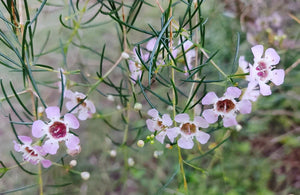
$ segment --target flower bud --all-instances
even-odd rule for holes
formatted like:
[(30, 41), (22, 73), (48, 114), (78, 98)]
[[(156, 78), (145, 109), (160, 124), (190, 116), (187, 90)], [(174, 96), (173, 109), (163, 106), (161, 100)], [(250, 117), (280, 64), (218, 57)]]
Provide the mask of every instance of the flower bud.
[(142, 108), (142, 104), (138, 102), (134, 104), (134, 110), (137, 111), (141, 110)]
[(77, 161), (75, 160), (71, 160), (69, 164), (71, 167), (75, 167), (77, 165)]
[(110, 95), (108, 95), (107, 97), (107, 101), (108, 100), (112, 102), (114, 101), (114, 96)]
[(111, 150), (110, 153), (111, 158), (112, 157), (116, 157), (117, 153), (117, 151), (115, 150)]
[(238, 131), (239, 132), (242, 128), (243, 127), (239, 124), (235, 126), (236, 131)]
[(88, 172), (81, 172), (81, 174), (80, 174), (82, 179), (84, 180), (88, 180), (90, 177), (90, 173)]
[(130, 57), (128, 53), (124, 52), (122, 52), (121, 56), (123, 57), (121, 58), (128, 59)]
[(144, 145), (144, 141), (142, 140), (138, 140), (137, 145), (139, 147), (143, 147)]
[(153, 158), (157, 158), (164, 153), (163, 152), (162, 150), (156, 151), (158, 150), (154, 151), (153, 156), (155, 157)]
[(128, 161), (128, 166), (132, 167), (132, 165), (133, 167), (135, 163), (133, 159), (134, 158), (129, 157), (131, 158), (128, 158), (127, 163)]

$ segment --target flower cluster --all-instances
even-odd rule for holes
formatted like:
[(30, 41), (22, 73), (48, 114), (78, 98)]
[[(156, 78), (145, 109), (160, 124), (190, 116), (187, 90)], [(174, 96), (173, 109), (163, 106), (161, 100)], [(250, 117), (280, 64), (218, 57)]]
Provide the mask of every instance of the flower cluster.
[[(55, 106), (56, 107), (47, 107), (45, 110), (46, 115), (49, 120), (48, 121), (38, 120), (34, 121), (32, 125), (32, 136), (36, 138), (40, 138), (40, 140), (32, 145), (32, 139), (27, 136), (18, 136), (18, 141), (21, 143), (14, 142), (14, 147), (15, 151), (23, 153), (23, 159), (35, 165), (41, 163), (44, 168), (48, 168), (52, 164), (50, 160), (45, 159), (46, 154), (55, 155), (59, 148), (59, 143), (64, 142), (67, 149), (67, 153), (72, 156), (77, 154), (81, 151), (80, 142), (79, 138), (71, 132), (71, 129), (77, 130), (80, 125), (78, 119), (72, 114), (73, 113), (78, 113), (78, 118), (81, 120), (85, 120), (92, 117), (92, 114), (96, 112), (95, 106), (92, 101), (87, 100), (85, 95), (76, 91), (75, 93), (68, 89), (66, 89), (66, 79), (63, 74), (62, 81), (64, 82), (57, 83), (60, 87), (59, 89), (62, 93), (62, 88), (61, 83), (63, 83), (63, 87), (67, 90), (64, 91), (63, 97), (68, 99), (69, 101), (66, 102), (66, 106), (67, 110), (71, 111), (72, 113), (66, 113), (64, 116), (61, 116), (60, 108)], [(43, 116), (43, 108), (39, 113), (39, 117)], [(61, 77), (61, 74), (58, 74), (59, 78)], [(58, 71), (63, 72), (63, 70), (61, 69)]]
[[(192, 149), (194, 144), (193, 139), (194, 137), (199, 143), (204, 144), (208, 142), (210, 135), (202, 130), (209, 127), (209, 124), (212, 124), (218, 121), (219, 117), (222, 118), (224, 127), (238, 126), (238, 123), (236, 117), (238, 113), (243, 114), (250, 114), (252, 105), (251, 101), (256, 101), (260, 94), (265, 96), (271, 94), (270, 86), (268, 85), (269, 81), (273, 82), (276, 86), (282, 84), (284, 80), (284, 69), (276, 69), (273, 67), (279, 63), (280, 58), (274, 49), (270, 48), (266, 50), (264, 57), (263, 56), (263, 45), (258, 45), (251, 48), (254, 56), (254, 61), (253, 65), (245, 61), (244, 55), (239, 58), (239, 66), (247, 74), (246, 79), (249, 83), (243, 95), (242, 94), (242, 90), (237, 87), (228, 87), (222, 97), (218, 97), (215, 92), (208, 92), (200, 102), (205, 106), (212, 105), (212, 108), (207, 108), (202, 112), (202, 116), (195, 116), (193, 120), (191, 120), (189, 115), (185, 113), (179, 114), (175, 116), (174, 121), (179, 124), (173, 128), (173, 121), (168, 114), (163, 114), (161, 118), (157, 109), (150, 109), (147, 114), (153, 118), (146, 121), (147, 127), (151, 132), (155, 132), (156, 138), (159, 142), (163, 143), (166, 136), (169, 138), (170, 142), (174, 142), (176, 137), (178, 146), (185, 149)], [(190, 49), (191, 45), (187, 41), (188, 46)], [(193, 53), (189, 55), (192, 57)], [(187, 55), (189, 51), (185, 54)]]

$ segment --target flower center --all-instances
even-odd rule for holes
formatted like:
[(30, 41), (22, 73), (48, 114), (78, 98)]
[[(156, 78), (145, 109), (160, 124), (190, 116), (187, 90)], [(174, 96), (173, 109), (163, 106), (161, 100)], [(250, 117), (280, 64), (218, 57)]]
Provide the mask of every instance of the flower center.
[(33, 150), (28, 147), (25, 147), (25, 151), (30, 155), (36, 157), (39, 155)]
[(166, 128), (165, 124), (164, 126), (163, 123), (163, 122), (159, 120), (157, 120), (157, 128), (155, 128), (156, 131), (165, 130)]
[(264, 80), (268, 75), (268, 69), (266, 63), (262, 61), (261, 60), (258, 64), (258, 66), (256, 68), (257, 72), (258, 71), (257, 75), (259, 76), (261, 80)]
[(194, 133), (196, 133), (196, 126), (194, 124), (188, 123), (186, 123), (182, 125), (181, 130), (182, 132), (188, 135), (190, 135)]
[[(78, 97), (76, 99), (78, 104), (79, 104), (80, 102), (83, 107), (86, 107), (86, 103), (83, 100), (85, 100)], [(83, 102), (82, 101), (83, 101)], [(82, 102), (82, 103), (81, 103)]]
[(65, 137), (67, 133), (67, 129), (65, 124), (61, 122), (55, 121), (49, 128), (49, 132), (53, 138), (59, 139), (60, 138)]
[(233, 103), (232, 100), (226, 99), (225, 100), (221, 100), (217, 102), (216, 106), (217, 111), (227, 113), (234, 109), (235, 107), (234, 101)]

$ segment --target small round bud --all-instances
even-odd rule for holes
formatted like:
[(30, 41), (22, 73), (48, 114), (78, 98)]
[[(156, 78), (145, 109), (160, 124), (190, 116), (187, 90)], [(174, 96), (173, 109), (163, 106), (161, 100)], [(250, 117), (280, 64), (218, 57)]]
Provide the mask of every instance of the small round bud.
[(133, 167), (135, 163), (133, 159), (134, 158), (129, 157), (131, 158), (128, 158), (127, 163), (128, 161), (128, 166), (132, 167), (132, 165)]
[(147, 136), (146, 139), (149, 140), (150, 140), (150, 136)]
[(141, 110), (142, 108), (142, 104), (138, 102), (134, 104), (134, 110), (137, 111)]
[(81, 174), (80, 174), (82, 179), (84, 180), (88, 180), (90, 177), (90, 173), (88, 172), (81, 172)]
[(77, 165), (77, 161), (75, 160), (71, 160), (69, 164), (71, 167), (75, 167)]
[(166, 144), (165, 147), (169, 149), (172, 149), (172, 145), (168, 144)]
[(144, 145), (144, 141), (142, 140), (138, 140), (137, 145), (139, 147), (143, 147)]
[(67, 153), (71, 156), (75, 156), (79, 154), (81, 151), (81, 146), (78, 146), (78, 147), (72, 150), (67, 149)]
[(121, 105), (117, 105), (116, 108), (117, 110), (121, 110), (122, 109)]
[(154, 144), (154, 140), (152, 140), (151, 139), (150, 144)]
[(124, 52), (122, 52), (121, 56), (123, 57), (121, 58), (128, 59), (130, 57), (128, 53)]
[(169, 105), (167, 108), (167, 110), (172, 111), (173, 110), (173, 106)]
[(43, 109), (45, 108), (41, 106), (37, 108), (39, 109), (37, 110), (39, 115), (42, 115), (45, 109)]
[(111, 150), (110, 153), (111, 158), (112, 157), (116, 157), (117, 153), (117, 151), (115, 150)]
[(153, 155), (155, 159), (156, 158), (157, 158), (164, 153), (162, 152), (164, 151), (160, 150), (158, 151), (154, 151)]
[(243, 127), (239, 124), (235, 126), (236, 131), (238, 131), (239, 132), (242, 128)]
[(151, 134), (151, 139), (153, 139), (155, 137), (154, 134)]
[(114, 96), (110, 95), (108, 95), (107, 97), (107, 101), (108, 100), (113, 102), (114, 100)]

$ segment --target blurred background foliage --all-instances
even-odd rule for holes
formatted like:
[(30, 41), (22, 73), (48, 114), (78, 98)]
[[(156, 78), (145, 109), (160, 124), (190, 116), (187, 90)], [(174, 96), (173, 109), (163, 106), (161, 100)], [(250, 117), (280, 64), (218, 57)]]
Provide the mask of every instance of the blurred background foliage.
[[(187, 165), (185, 167), (190, 194), (226, 194), (230, 195), (247, 194), (297, 194), (300, 189), (300, 82), (299, 60), (300, 36), (299, 19), (300, 2), (295, 0), (265, 1), (255, 0), (251, 1), (237, 0), (212, 0), (203, 2), (203, 14), (208, 20), (206, 26), (206, 49), (212, 52), (220, 50), (214, 59), (224, 70), (231, 65), (235, 48), (237, 31), (241, 36), (239, 55), (246, 54), (246, 59), (252, 60), (250, 48), (253, 44), (263, 44), (265, 48), (273, 47), (281, 57), (279, 67), (290, 70), (286, 76), (285, 83), (279, 87), (273, 87), (273, 96), (261, 97), (253, 105), (253, 113), (239, 118), (242, 130), (231, 129), (231, 137), (218, 148), (202, 158), (190, 163), (201, 168), (195, 169)], [(110, 114), (118, 104), (118, 100), (108, 101), (106, 97), (94, 93), (89, 97), (96, 105), (98, 114), (94, 118), (81, 123), (80, 134), (82, 151), (77, 157), (66, 157), (63, 162), (67, 163), (72, 159), (76, 159), (78, 164), (74, 169), (91, 172), (91, 178), (85, 182), (79, 176), (59, 167), (52, 167), (43, 175), (46, 194), (120, 194), (124, 188), (123, 194), (184, 194), (182, 178), (174, 176), (177, 172), (177, 150), (169, 149), (159, 143), (147, 144), (142, 148), (135, 147), (136, 136), (143, 139), (150, 134), (143, 119), (136, 120), (132, 127), (140, 126), (140, 130), (131, 128), (128, 141), (132, 146), (128, 152), (135, 162), (134, 166), (128, 169), (127, 179), (124, 175), (123, 149), (114, 143), (122, 143), (122, 134), (114, 130), (99, 118), (108, 115), (105, 119), (119, 129), (120, 118), (118, 114)], [(81, 70), (81, 74), (68, 75), (69, 78), (81, 83), (86, 83), (85, 78), (93, 78), (98, 70), (100, 55), (104, 44), (106, 44), (106, 58), (115, 59), (120, 55), (120, 44), (117, 39), (117, 24), (107, 16), (99, 14), (93, 22), (94, 27), (79, 29), (71, 41), (72, 31), (63, 27), (59, 21), (59, 17), (69, 25), (73, 25), (70, 19), (79, 15), (73, 15), (68, 1), (59, 1), (49, 0), (40, 15), (35, 38), (35, 48), (38, 52), (48, 38), (44, 50), (39, 57), (39, 63), (50, 65), (55, 69), (62, 67), (71, 70)], [(18, 169), (13, 169), (0, 179), (0, 192), (25, 186), (25, 191), (14, 192), (14, 194), (36, 194), (36, 178), (25, 173)], [(0, 103), (1, 108), (0, 141), (1, 145), (0, 152), (1, 160), (8, 166), (14, 165), (14, 161), (8, 156), (13, 147), (12, 141), (14, 137), (6, 117), (9, 109), (3, 99)], [(160, 28), (160, 10), (144, 4), (135, 25), (149, 30), (148, 24)], [(21, 73), (11, 72), (0, 66), (0, 76), (6, 86), (11, 80), (18, 90), (23, 86), (17, 84)], [(49, 105), (57, 103), (59, 94), (57, 89), (40, 88)], [(257, 26), (262, 18), (272, 16), (275, 11), (279, 15), (280, 25), (268, 25), (261, 28)], [(213, 137), (205, 147), (212, 148), (226, 137), (226, 128), (213, 133)], [(41, 83), (56, 83), (56, 73), (40, 73)], [(143, 34), (132, 31), (127, 35), (132, 44), (137, 43), (146, 38)], [(199, 155), (197, 150), (187, 150), (183, 152), (183, 159), (189, 160)], [(83, 20), (90, 18), (96, 13), (100, 6), (95, 6), (83, 15)], [(35, 13), (41, 2), (29, 1), (31, 11)], [(67, 55), (62, 54), (60, 43), (68, 43), (70, 39)], [(177, 5), (174, 10), (175, 20), (183, 12)], [(101, 84), (99, 88), (106, 93), (114, 93)], [(74, 86), (78, 91), (87, 92), (85, 86)], [(153, 151), (164, 151), (156, 158)], [(117, 78), (123, 73), (118, 71), (112, 74)], [(20, 126), (19, 131), (24, 133), (29, 131)], [(114, 158), (111, 154), (111, 150), (116, 150), (117, 154)], [(108, 69), (109, 63), (107, 59), (103, 67)], [(67, 184), (60, 187), (50, 187), (56, 184)], [(161, 1), (163, 6), (167, 6), (168, 1)], [(51, 160), (59, 162), (59, 157)], [(1, 53), (5, 51), (0, 44)], [(174, 1), (174, 3), (181, 3), (184, 1)], [(91, 5), (97, 1), (89, 1)], [(144, 106), (143, 113), (148, 110)], [(146, 1), (154, 5), (152, 1)]]

